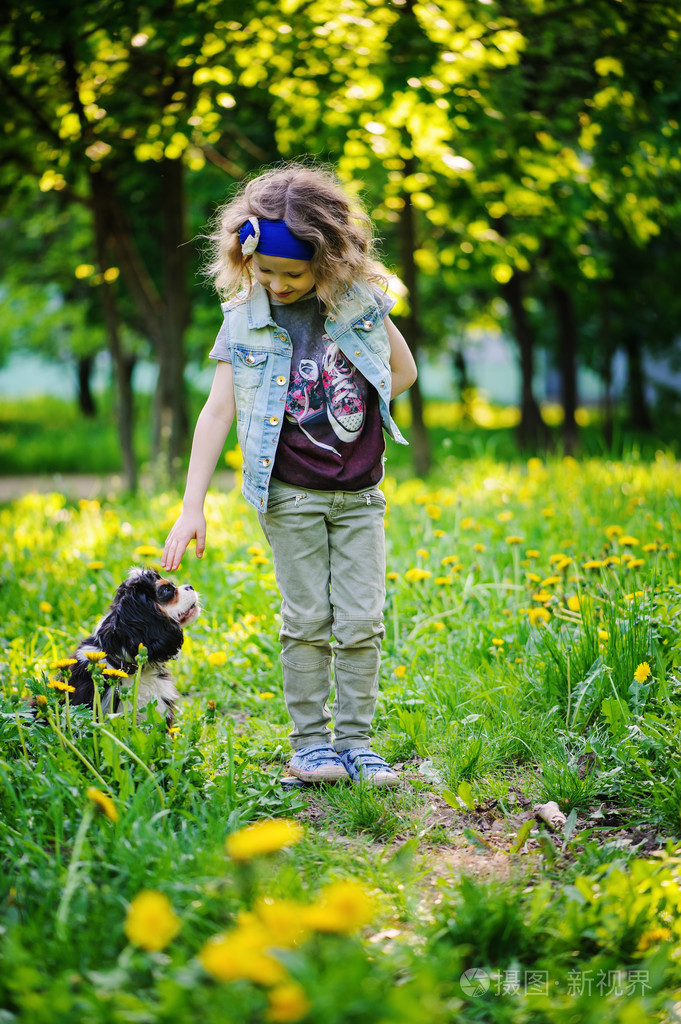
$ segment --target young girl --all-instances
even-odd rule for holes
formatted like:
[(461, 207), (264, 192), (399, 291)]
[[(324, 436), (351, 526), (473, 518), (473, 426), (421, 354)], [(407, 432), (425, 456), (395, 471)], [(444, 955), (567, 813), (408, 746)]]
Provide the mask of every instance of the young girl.
[[(243, 495), (255, 508), (272, 552), (277, 583), (282, 599), (281, 654), (285, 700), (293, 723), (291, 773), (307, 782), (363, 779), (377, 786), (396, 786), (399, 777), (370, 746), (370, 729), (376, 706), (385, 596), (384, 498), (378, 486), (383, 476), (384, 429), (398, 442), (405, 443), (389, 413), (389, 401), (414, 383), (417, 368), (405, 341), (388, 316), (393, 303), (373, 282), (386, 282), (382, 267), (373, 261), (370, 219), (354, 208), (335, 177), (323, 170), (292, 164), (254, 178), (218, 214), (210, 273), (218, 290), (232, 299), (223, 304), (224, 322), (210, 355), (217, 363), (214, 383), (195, 430), (182, 513), (166, 540), (162, 565), (175, 571), (190, 541), (195, 538), (198, 558), (205, 550), (204, 499), (234, 417), (243, 458)], [(328, 707), (332, 654), (334, 663), (333, 738)]]

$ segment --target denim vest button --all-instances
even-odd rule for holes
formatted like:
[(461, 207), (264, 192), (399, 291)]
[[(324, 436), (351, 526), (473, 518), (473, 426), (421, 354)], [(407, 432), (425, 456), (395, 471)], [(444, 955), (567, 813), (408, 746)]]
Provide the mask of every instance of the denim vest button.
[(270, 417), (269, 422), (272, 425), (276, 425), (280, 422), (277, 416), (274, 416)]
[(249, 364), (253, 364), (255, 361), (254, 357), (251, 353), (246, 357), (245, 362)]
[(286, 382), (286, 377), (284, 376), (279, 376), (276, 378), (276, 382), (279, 386), (283, 386)]
[(271, 461), (271, 459), (267, 457), (260, 460), (260, 464), (265, 467), (269, 466)]
[(374, 327), (373, 322), (369, 321), (370, 320), (366, 320), (364, 321), (363, 322), (363, 327), (368, 330), (370, 330)]
[(336, 319), (334, 315), (329, 315), (328, 319), (331, 321), (335, 321), (335, 319)]
[(357, 357), (361, 356), (361, 354), (362, 354), (360, 349), (356, 349), (354, 353)]

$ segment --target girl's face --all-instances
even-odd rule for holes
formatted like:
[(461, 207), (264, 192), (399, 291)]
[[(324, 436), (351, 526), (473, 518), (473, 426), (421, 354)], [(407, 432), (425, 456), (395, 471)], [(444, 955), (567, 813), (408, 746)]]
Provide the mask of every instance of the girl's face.
[(252, 258), (252, 266), (255, 277), (265, 288), (269, 295), (275, 298), (282, 303), (291, 304), (308, 294), (315, 287), (315, 282), (310, 270), (310, 261), (268, 256), (255, 252)]

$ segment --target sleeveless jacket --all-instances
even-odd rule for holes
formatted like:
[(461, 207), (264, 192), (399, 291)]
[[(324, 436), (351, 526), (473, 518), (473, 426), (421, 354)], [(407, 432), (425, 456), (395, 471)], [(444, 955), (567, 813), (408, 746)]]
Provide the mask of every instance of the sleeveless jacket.
[[(267, 511), (269, 485), (284, 413), (290, 375), (292, 344), (288, 333), (273, 321), (267, 292), (259, 282), (254, 282), (251, 292), (245, 300), (239, 297), (222, 305), (224, 320), (218, 339), (227, 345), (232, 361), (236, 410), (237, 435), (243, 458), (243, 496), (259, 511)], [(407, 444), (390, 415), (389, 405), (391, 390), (390, 345), (386, 329), (370, 287), (364, 284), (354, 284), (345, 291), (333, 313), (326, 317), (325, 330), (344, 355), (377, 390), (383, 427), (397, 443)]]

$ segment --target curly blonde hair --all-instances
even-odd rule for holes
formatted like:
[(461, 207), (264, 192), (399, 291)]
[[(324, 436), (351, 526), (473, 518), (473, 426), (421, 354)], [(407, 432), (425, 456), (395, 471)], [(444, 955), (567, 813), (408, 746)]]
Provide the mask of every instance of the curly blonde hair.
[(309, 264), (320, 300), (327, 310), (332, 309), (346, 286), (356, 281), (379, 282), (387, 288), (389, 274), (374, 255), (374, 241), (371, 221), (359, 205), (349, 198), (335, 174), (327, 168), (292, 162), (263, 173), (241, 185), (236, 195), (216, 212), (208, 238), (210, 245), (205, 272), (223, 298), (231, 298), (246, 286), (250, 290), (254, 279), (250, 265), (251, 257), (243, 257), (238, 229), (252, 216), (270, 220), (284, 220), (292, 233), (313, 246), (314, 254)]

